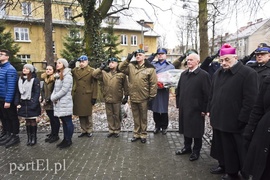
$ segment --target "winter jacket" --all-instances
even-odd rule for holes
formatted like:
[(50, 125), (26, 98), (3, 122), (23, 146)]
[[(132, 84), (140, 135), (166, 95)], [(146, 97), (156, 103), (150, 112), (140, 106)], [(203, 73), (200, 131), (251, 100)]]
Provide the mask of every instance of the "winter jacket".
[(92, 67), (88, 66), (83, 69), (77, 67), (72, 70), (73, 80), (74, 84), (73, 85), (72, 94), (74, 106), (73, 109), (73, 113), (74, 115), (83, 116), (91, 116), (92, 114), (92, 108), (93, 106), (91, 102), (92, 99), (97, 99), (97, 91), (98, 87), (97, 80), (93, 78), (92, 74), (93, 74), (94, 69)]
[(53, 104), (51, 100), (50, 101), (50, 97), (53, 91), (54, 87), (55, 80), (54, 75), (55, 74), (53, 74), (49, 76), (45, 73), (44, 72), (41, 76), (41, 77), (44, 81), (43, 86), (41, 89), (41, 91), (42, 101), (43, 99), (45, 103), (44, 105), (44, 109), (47, 110), (53, 110)]
[(131, 102), (138, 103), (140, 103), (150, 98), (154, 98), (156, 96), (157, 92), (157, 78), (154, 66), (147, 61), (145, 59), (145, 62), (142, 66), (138, 65), (137, 61), (133, 62), (130, 62), (126, 60), (126, 61), (121, 62), (119, 65), (119, 70), (128, 75), (129, 83), (129, 93)]
[(21, 99), (21, 95), (19, 89), (20, 88), (17, 88), (16, 95), (14, 103), (15, 105), (19, 105), (21, 106), (18, 110), (18, 116), (28, 119), (30, 119), (38, 117), (41, 113), (41, 109), (39, 100), (40, 94), (40, 82), (38, 78), (34, 77), (32, 78), (34, 78), (31, 95), (31, 99), (29, 100), (25, 100)]
[(128, 84), (127, 80), (126, 75), (121, 72), (116, 72), (118, 71), (112, 72), (110, 71), (108, 72), (104, 70), (100, 70), (99, 68), (93, 72), (93, 76), (98, 79), (101, 79), (104, 84), (103, 85), (103, 89), (104, 99), (106, 103), (119, 103), (122, 101), (123, 95), (127, 96), (128, 94)]
[(16, 90), (17, 84), (17, 74), (16, 69), (9, 63), (11, 62), (7, 62), (3, 64), (0, 63), (0, 100), (4, 100), (4, 101), (9, 103), (13, 102)]
[(69, 68), (65, 68), (63, 71), (63, 80), (59, 79), (61, 78), (56, 78), (53, 92), (51, 95), (51, 100), (54, 104), (54, 116), (59, 117), (69, 116), (73, 114), (73, 104), (71, 92), (72, 90), (73, 81), (71, 73), (71, 71)]

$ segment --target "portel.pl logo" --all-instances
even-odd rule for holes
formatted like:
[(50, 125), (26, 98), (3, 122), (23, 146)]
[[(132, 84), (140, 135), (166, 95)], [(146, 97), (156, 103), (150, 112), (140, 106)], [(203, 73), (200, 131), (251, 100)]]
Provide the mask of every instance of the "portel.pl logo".
[(58, 172), (67, 170), (66, 169), (66, 162), (64, 158), (62, 162), (58, 162), (50, 163), (48, 159), (37, 159), (35, 160), (30, 162), (22, 163), (9, 163), (9, 174), (13, 174), (16, 171), (22, 172), (25, 171), (52, 171), (55, 173), (53, 174), (58, 174)]

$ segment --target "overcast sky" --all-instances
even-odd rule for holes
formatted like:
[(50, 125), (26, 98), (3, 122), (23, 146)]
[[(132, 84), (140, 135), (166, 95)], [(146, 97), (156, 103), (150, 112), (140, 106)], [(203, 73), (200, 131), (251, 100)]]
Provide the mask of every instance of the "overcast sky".
[[(196, 0), (190, 2), (190, 7), (192, 8), (183, 9), (183, 2), (179, 0), (178, 1), (174, 0), (147, 0), (154, 4), (154, 11), (152, 6), (144, 0), (133, 0), (130, 7), (140, 7), (145, 9), (152, 19), (155, 24), (155, 29), (161, 36), (166, 34), (166, 40), (169, 48), (173, 48), (180, 43), (177, 41), (176, 30), (177, 32), (176, 23), (180, 15), (184, 15), (193, 9), (195, 10), (197, 5)], [(256, 15), (249, 16), (250, 12), (247, 11), (244, 13), (237, 11), (237, 13), (231, 14), (227, 16), (227, 19), (217, 25), (216, 32), (223, 35), (227, 32), (232, 33), (241, 27), (246, 25), (250, 21), (255, 21), (255, 19), (261, 18), (265, 19), (270, 18), (270, 12), (269, 14), (270, 6), (270, 1), (266, 0), (261, 0), (261, 2), (264, 1), (263, 6), (258, 8)], [(166, 10), (171, 9), (173, 10)]]

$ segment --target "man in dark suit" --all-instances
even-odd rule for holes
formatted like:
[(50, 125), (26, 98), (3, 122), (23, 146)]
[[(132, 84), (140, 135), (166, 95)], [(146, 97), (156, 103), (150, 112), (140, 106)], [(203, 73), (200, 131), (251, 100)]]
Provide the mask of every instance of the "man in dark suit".
[[(200, 60), (199, 55), (195, 54), (190, 54), (187, 58), (187, 63), (188, 69), (181, 74), (180, 78), (176, 92), (176, 103), (179, 110), (179, 132), (184, 135), (184, 147), (180, 150), (176, 150), (176, 155), (181, 155), (191, 153), (189, 160), (192, 161), (196, 160), (199, 158), (202, 145), (202, 137), (204, 133), (204, 128), (205, 124), (204, 120), (207, 108), (208, 98), (210, 91), (210, 77), (208, 73), (200, 68), (199, 65)], [(191, 149), (192, 142), (194, 138), (194, 145)]]
[(213, 129), (213, 138), (211, 150), (211, 156), (218, 160), (221, 166), (217, 167), (216, 170), (223, 169), (226, 174), (221, 179), (230, 179), (239, 178), (238, 173), (241, 169), (243, 164), (243, 160), (245, 156), (245, 152), (243, 144), (242, 133), (249, 118), (249, 115), (253, 106), (254, 105), (258, 90), (257, 73), (252, 69), (244, 65), (240, 62), (238, 62), (236, 54), (236, 49), (232, 47), (228, 44), (224, 44), (220, 50), (220, 62), (222, 68), (218, 69), (214, 75), (213, 75), (211, 91), (209, 102), (210, 118), (210, 122)]

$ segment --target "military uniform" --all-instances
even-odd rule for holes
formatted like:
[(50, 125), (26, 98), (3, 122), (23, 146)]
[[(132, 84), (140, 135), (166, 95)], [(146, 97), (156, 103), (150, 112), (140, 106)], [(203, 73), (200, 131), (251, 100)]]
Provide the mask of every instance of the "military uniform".
[(92, 133), (93, 129), (92, 112), (92, 102), (91, 104), (92, 99), (96, 99), (97, 97), (97, 89), (98, 87), (97, 80), (93, 78), (92, 74), (94, 70), (94, 69), (89, 66), (88, 66), (84, 68), (77, 67), (72, 70), (73, 78), (73, 82), (74, 82), (72, 91), (74, 107), (73, 105), (73, 114), (79, 116), (82, 133)]
[(107, 117), (109, 132), (110, 133), (118, 134), (120, 132), (121, 128), (121, 104), (123, 96), (123, 95), (128, 96), (128, 84), (127, 80), (126, 75), (118, 71), (110, 71), (108, 72), (99, 68), (95, 70), (94, 69), (93, 76), (94, 77), (103, 81), (103, 92), (106, 109), (106, 113)]
[(134, 138), (140, 138), (145, 139), (147, 136), (147, 119), (148, 101), (156, 96), (157, 92), (157, 78), (154, 66), (147, 61), (146, 61), (140, 66), (136, 61), (130, 63), (128, 60), (121, 62), (118, 69), (128, 75), (129, 83), (129, 93), (134, 121)]

